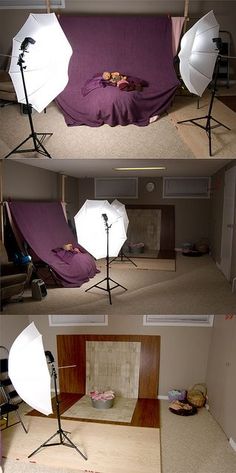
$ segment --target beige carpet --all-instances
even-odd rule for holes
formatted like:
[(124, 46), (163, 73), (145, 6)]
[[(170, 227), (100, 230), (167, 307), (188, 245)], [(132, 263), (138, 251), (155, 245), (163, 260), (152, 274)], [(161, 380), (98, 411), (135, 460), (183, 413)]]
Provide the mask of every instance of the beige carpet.
[[(209, 98), (208, 90), (200, 101), (200, 111), (196, 107), (197, 101), (196, 97), (176, 97), (172, 106), (168, 111), (168, 115), (163, 116), (157, 121), (145, 127), (138, 127), (134, 125), (111, 127), (107, 125), (95, 128), (85, 126), (73, 127), (67, 127), (62, 116), (54, 102), (47, 107), (47, 114), (34, 112), (33, 117), (35, 131), (39, 133), (50, 132), (54, 135), (46, 139), (45, 146), (53, 158), (68, 158), (75, 159), (84, 158), (89, 159), (100, 158), (138, 158), (142, 159), (149, 158), (203, 158), (208, 157), (208, 140), (205, 131), (193, 125), (178, 125), (177, 121), (207, 114)], [(22, 142), (30, 133), (27, 115), (22, 115), (18, 103), (0, 109), (0, 126), (1, 130), (0, 151), (0, 158), (4, 156)], [(221, 127), (213, 130), (213, 147), (214, 157), (231, 158), (236, 155), (236, 136), (235, 113), (219, 101), (215, 100), (213, 111), (213, 116), (231, 128), (230, 132)], [(22, 154), (18, 157), (33, 157), (33, 154)]]
[[(128, 270), (145, 270), (168, 271), (175, 271), (175, 259), (168, 259), (146, 258), (142, 257), (140, 258), (136, 258), (131, 255), (131, 259), (136, 265), (136, 266), (130, 261), (121, 261), (117, 260), (110, 264), (111, 271), (115, 266), (115, 269)], [(105, 260), (99, 260), (97, 265), (99, 269), (104, 267), (105, 263)]]
[[(36, 132), (52, 132), (53, 136), (45, 140), (45, 144), (46, 148), (53, 158), (69, 158), (74, 159), (84, 158), (88, 159), (95, 158), (107, 158), (111, 159), (116, 158), (163, 158), (167, 157), (184, 158), (190, 158), (195, 156), (179, 135), (175, 127), (167, 116), (163, 116), (159, 121), (144, 127), (138, 127), (134, 125), (110, 127), (106, 125), (97, 128), (85, 126), (67, 127), (62, 116), (55, 103), (51, 103), (47, 108), (47, 114), (34, 112), (33, 116), (34, 127)], [(20, 108), (17, 104), (6, 107), (0, 109), (0, 126), (1, 130), (0, 153), (0, 158), (9, 152), (28, 136), (29, 132), (28, 116), (20, 114)], [(33, 157), (32, 155), (22, 153), (19, 157)], [(15, 125), (17, 120), (17, 128)]]
[(9, 304), (3, 308), (3, 314), (33, 315), (38, 314), (128, 314), (132, 315), (155, 314), (216, 314), (234, 313), (236, 304), (236, 292), (232, 293), (231, 286), (217, 267), (211, 257), (207, 255), (197, 258), (187, 258), (178, 254), (176, 262), (176, 271), (151, 271), (125, 270), (117, 269), (117, 265), (113, 263), (110, 273), (111, 278), (127, 288), (127, 292), (118, 287), (112, 291), (112, 305), (109, 304), (108, 295), (103, 291), (95, 288), (85, 293), (93, 284), (97, 283), (106, 276), (104, 270), (90, 281), (79, 288), (49, 288), (47, 297), (41, 301), (32, 300), (31, 290), (27, 290), (24, 295), (24, 301), (17, 304)]
[(29, 431), (26, 435), (19, 424), (2, 432), (3, 442), (3, 456), (8, 459), (17, 460), (26, 464), (34, 463), (46, 467), (60, 468), (68, 468), (79, 472), (102, 473), (142, 473), (146, 472), (153, 473), (160, 473), (160, 448), (159, 429), (131, 427), (63, 420), (62, 428), (70, 433), (69, 437), (82, 453), (88, 457), (87, 461), (74, 449), (62, 445), (45, 448), (29, 459), (26, 457), (57, 431), (57, 421), (53, 419), (34, 417), (26, 417)]
[(236, 471), (236, 453), (231, 447), (225, 434), (219, 425), (205, 408), (199, 409), (197, 415), (188, 417), (178, 416), (171, 413), (168, 409), (169, 403), (166, 401), (161, 401), (161, 439), (162, 473), (232, 473)]

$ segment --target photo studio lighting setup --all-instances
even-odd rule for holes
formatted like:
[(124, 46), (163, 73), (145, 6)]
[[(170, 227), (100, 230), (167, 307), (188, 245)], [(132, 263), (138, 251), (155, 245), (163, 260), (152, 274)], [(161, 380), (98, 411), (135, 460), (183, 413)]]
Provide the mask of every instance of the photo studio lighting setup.
[[(64, 89), (68, 82), (68, 66), (72, 53), (72, 49), (54, 13), (49, 13), (45, 14), (30, 14), (24, 25), (13, 39), (13, 43), (11, 61), (9, 71), (17, 97), (18, 103), (25, 104), (31, 132), (21, 143), (5, 156), (7, 159), (11, 154), (20, 153), (36, 152), (48, 158), (52, 158), (43, 143), (47, 136), (52, 136), (52, 133), (36, 133), (34, 129), (32, 114), (32, 106), (38, 113), (42, 112), (53, 99)], [(24, 146), (29, 140), (33, 146), (29, 148), (24, 148)]]
[(112, 304), (111, 295), (111, 291), (117, 287), (121, 287), (126, 291), (127, 289), (117, 282), (110, 278), (109, 271), (109, 257), (117, 257), (123, 245), (127, 238), (126, 233), (124, 219), (120, 212), (118, 212), (114, 205), (110, 204), (107, 200), (86, 200), (85, 204), (81, 208), (74, 218), (78, 243), (82, 246), (97, 259), (106, 258), (106, 277), (86, 290), (85, 293), (93, 288), (97, 288), (108, 292), (110, 305)]
[[(129, 221), (125, 206), (125, 205), (120, 202), (116, 199), (111, 203), (113, 209), (114, 207), (121, 216), (123, 218), (125, 229), (126, 235), (128, 229)], [(135, 267), (137, 267), (136, 263), (124, 253), (123, 244), (122, 246), (117, 257), (113, 258), (110, 262), (110, 264), (116, 261), (117, 262), (128, 262), (132, 263)]]
[[(12, 345), (9, 352), (8, 370), (11, 381), (20, 397), (30, 406), (45, 415), (52, 414), (51, 389), (51, 378), (53, 379), (56, 401), (56, 411), (58, 428), (55, 433), (28, 456), (29, 459), (40, 450), (45, 447), (62, 445), (73, 448), (86, 460), (88, 459), (69, 438), (66, 432), (62, 429), (61, 424), (58, 393), (57, 388), (57, 375), (54, 363), (53, 354), (49, 351), (44, 351), (42, 336), (39, 332), (34, 323), (32, 323), (21, 332)], [(51, 442), (55, 437), (59, 437), (57, 442)]]
[[(188, 90), (192, 93), (201, 97), (208, 85), (213, 81), (211, 88), (211, 97), (207, 115), (190, 119), (178, 121), (177, 124), (191, 123), (205, 130), (208, 136), (209, 144), (209, 155), (212, 156), (211, 129), (221, 126), (229, 130), (231, 129), (211, 116), (216, 91), (217, 81), (221, 57), (219, 46), (219, 26), (212, 10), (203, 17), (191, 28), (185, 33), (181, 41), (181, 48), (179, 53), (180, 65), (180, 74)], [(205, 119), (206, 123), (205, 126), (198, 122)]]

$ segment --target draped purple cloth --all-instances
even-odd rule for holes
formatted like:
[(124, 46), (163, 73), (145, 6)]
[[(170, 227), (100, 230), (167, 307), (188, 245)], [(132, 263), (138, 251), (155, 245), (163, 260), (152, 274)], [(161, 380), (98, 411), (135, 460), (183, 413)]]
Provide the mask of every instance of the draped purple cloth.
[[(13, 220), (20, 232), (22, 236), (39, 259), (45, 262), (55, 271), (64, 287), (79, 287), (93, 277), (99, 272), (96, 267), (95, 260), (88, 252), (78, 244), (71, 230), (66, 221), (61, 203), (57, 202), (9, 202), (9, 207)], [(80, 253), (67, 252), (61, 248), (67, 243), (71, 243), (76, 247), (80, 249)]]
[[(66, 87), (56, 100), (68, 126), (81, 125), (87, 125), (95, 127), (107, 124), (111, 126), (133, 124), (141, 126), (148, 125), (150, 116), (159, 115), (166, 111), (174, 97), (175, 91), (179, 83), (173, 65), (172, 40), (172, 30), (171, 19), (167, 17), (147, 16), (119, 16), (61, 16), (60, 23), (73, 49), (73, 53), (69, 67), (69, 81)], [(141, 91), (122, 91), (117, 87), (99, 87), (99, 80), (93, 84), (89, 93), (84, 96), (82, 92), (92, 77), (104, 71), (118, 71), (124, 75), (137, 77), (147, 82), (148, 86)]]

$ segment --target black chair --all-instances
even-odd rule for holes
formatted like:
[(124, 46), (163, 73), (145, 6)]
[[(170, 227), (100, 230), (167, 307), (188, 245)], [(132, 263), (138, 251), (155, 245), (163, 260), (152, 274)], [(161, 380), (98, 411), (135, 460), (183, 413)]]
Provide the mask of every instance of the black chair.
[[(21, 423), (23, 429), (24, 429), (25, 433), (27, 433), (27, 430), (22, 420), (18, 411), (19, 407), (19, 404), (12, 404), (9, 399), (1, 383), (0, 384), (0, 418), (6, 420), (5, 427), (1, 428), (1, 430), (4, 430), (19, 423)], [(13, 412), (15, 412), (17, 419), (17, 421), (13, 423), (9, 424), (9, 414)]]
[[(16, 391), (9, 377), (8, 370), (8, 357), (9, 353), (7, 348), (3, 346), (0, 346), (1, 353), (0, 356), (0, 418), (5, 419), (6, 423), (4, 428), (0, 428), (3, 430), (16, 424), (20, 422), (25, 432), (28, 433), (18, 411), (20, 403), (23, 403), (21, 398)], [(17, 422), (9, 425), (9, 413), (15, 412), (17, 418)]]

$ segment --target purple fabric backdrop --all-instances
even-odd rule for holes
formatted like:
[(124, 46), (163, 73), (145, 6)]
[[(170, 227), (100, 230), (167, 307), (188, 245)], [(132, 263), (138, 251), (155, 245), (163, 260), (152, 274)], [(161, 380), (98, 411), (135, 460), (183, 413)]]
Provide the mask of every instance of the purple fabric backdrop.
[[(105, 123), (111, 126), (133, 124), (144, 126), (148, 124), (151, 116), (162, 114), (169, 107), (179, 83), (173, 65), (172, 40), (172, 30), (171, 19), (167, 17), (144, 16), (61, 16), (60, 23), (73, 49), (73, 53), (69, 67), (69, 81), (63, 92), (57, 97), (56, 101), (64, 116), (67, 125), (71, 126), (83, 124), (96, 127)], [(118, 71), (123, 75), (134, 76), (146, 81), (149, 85), (141, 91), (122, 91), (117, 87), (97, 87), (84, 97), (82, 91), (87, 81), (103, 71)]]
[[(25, 240), (40, 259), (45, 262), (56, 272), (64, 287), (79, 287), (93, 277), (98, 272), (94, 258), (79, 245), (66, 221), (61, 203), (57, 202), (10, 202), (9, 206), (13, 220), (16, 224)], [(70, 255), (70, 263), (68, 258), (63, 260), (54, 250), (61, 247), (67, 243), (71, 243), (76, 247), (80, 249), (81, 253)]]

